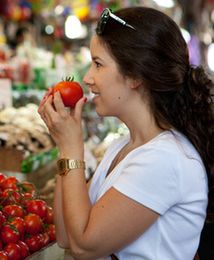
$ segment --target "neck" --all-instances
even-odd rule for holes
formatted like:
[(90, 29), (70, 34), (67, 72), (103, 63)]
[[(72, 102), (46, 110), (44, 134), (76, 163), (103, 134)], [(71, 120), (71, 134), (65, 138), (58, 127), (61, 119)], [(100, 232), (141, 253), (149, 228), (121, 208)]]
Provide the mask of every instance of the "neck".
[(135, 109), (135, 111), (129, 111), (129, 113), (128, 114), (126, 110), (125, 116), (124, 118), (120, 117), (120, 120), (124, 122), (124, 124), (128, 127), (130, 134), (130, 142), (134, 145), (141, 145), (148, 142), (149, 141), (159, 134), (164, 131), (164, 130), (159, 127), (156, 122), (152, 114), (147, 111), (149, 110), (143, 109)]

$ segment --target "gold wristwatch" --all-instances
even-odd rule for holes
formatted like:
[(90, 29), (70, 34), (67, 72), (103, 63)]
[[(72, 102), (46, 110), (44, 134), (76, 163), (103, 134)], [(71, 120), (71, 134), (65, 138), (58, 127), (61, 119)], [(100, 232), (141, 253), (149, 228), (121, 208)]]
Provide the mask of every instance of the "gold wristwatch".
[(83, 160), (71, 159), (62, 158), (57, 161), (57, 166), (59, 173), (59, 175), (63, 176), (67, 175), (70, 170), (77, 169), (81, 169), (79, 168), (85, 169), (85, 162)]

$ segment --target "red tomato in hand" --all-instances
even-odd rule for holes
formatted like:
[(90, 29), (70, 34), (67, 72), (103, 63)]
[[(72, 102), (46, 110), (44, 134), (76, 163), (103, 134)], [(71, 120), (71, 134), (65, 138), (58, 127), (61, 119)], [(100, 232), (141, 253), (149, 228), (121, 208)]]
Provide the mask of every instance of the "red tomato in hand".
[(25, 225), (25, 231), (30, 234), (33, 235), (38, 234), (42, 229), (42, 222), (41, 218), (37, 215), (35, 214), (31, 214), (31, 213), (29, 214), (24, 217)]
[(83, 97), (83, 90), (79, 83), (74, 81), (70, 78), (66, 78), (66, 80), (58, 83), (53, 87), (53, 92), (55, 92), (59, 91), (61, 95), (63, 102), (66, 107), (69, 107), (74, 108), (78, 100)]

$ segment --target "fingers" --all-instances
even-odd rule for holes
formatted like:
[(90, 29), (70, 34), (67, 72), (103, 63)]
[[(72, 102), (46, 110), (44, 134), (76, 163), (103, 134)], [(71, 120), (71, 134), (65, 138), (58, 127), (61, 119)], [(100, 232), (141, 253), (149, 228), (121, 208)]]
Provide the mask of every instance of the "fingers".
[(52, 114), (55, 112), (52, 103), (53, 105), (53, 96), (51, 95), (49, 95), (43, 105), (40, 105), (39, 110), (38, 108), (38, 112), (43, 120), (46, 124), (48, 126), (50, 124), (51, 120)]
[[(81, 98), (76, 104), (74, 109), (70, 109), (66, 107), (65, 107), (60, 94), (61, 93), (58, 92), (54, 93), (54, 100), (53, 100), (56, 111), (63, 117), (67, 117), (69, 115), (73, 116), (77, 119), (81, 119), (82, 110), (83, 106), (87, 100), (87, 98), (85, 97)], [(68, 112), (69, 110), (69, 114)]]
[(77, 119), (81, 119), (82, 115), (82, 110), (84, 105), (87, 101), (87, 98), (86, 97), (82, 97), (76, 104), (74, 110), (74, 117)]
[(53, 88), (48, 88), (48, 90), (45, 94), (39, 105), (40, 106), (42, 106), (46, 101), (49, 96), (52, 95), (53, 91)]
[(55, 107), (55, 110), (58, 112), (62, 111), (66, 108), (65, 107), (64, 105), (59, 91), (57, 91), (56, 93), (55, 91), (53, 98), (54, 96), (53, 101)]
[(51, 122), (54, 121), (56, 122), (56, 119), (59, 120), (56, 118), (60, 117), (64, 120), (71, 118), (69, 119), (73, 118), (72, 117), (78, 121), (81, 121), (83, 105), (86, 103), (87, 99), (86, 97), (81, 98), (76, 104), (75, 108), (71, 110), (64, 106), (64, 104), (61, 97), (60, 92), (55, 92), (54, 95), (51, 90), (47, 92), (40, 105), (38, 111), (41, 117), (46, 124), (47, 125), (51, 125)]

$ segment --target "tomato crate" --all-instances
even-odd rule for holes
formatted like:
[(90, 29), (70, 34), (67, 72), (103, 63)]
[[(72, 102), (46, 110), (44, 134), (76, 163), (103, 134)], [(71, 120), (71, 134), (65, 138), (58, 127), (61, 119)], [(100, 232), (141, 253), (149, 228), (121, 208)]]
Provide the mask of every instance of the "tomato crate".
[(35, 171), (44, 166), (48, 163), (56, 159), (58, 155), (58, 149), (55, 147), (51, 149), (50, 150), (41, 152), (42, 153), (34, 154), (30, 155), (26, 157), (25, 158), (24, 153), (25, 152), (10, 148), (0, 148), (0, 171), (9, 171), (25, 173), (27, 174)]
[(10, 148), (0, 148), (0, 171), (6, 171), (21, 172), (21, 164), (23, 160), (24, 156), (24, 153), (25, 152)]
[(32, 254), (26, 258), (24, 259), (27, 260), (51, 260), (49, 259), (56, 260), (63, 260), (67, 259), (71, 260), (72, 259), (70, 255), (68, 259), (68, 257), (65, 250), (59, 247), (56, 242), (53, 242), (48, 245), (40, 250)]

